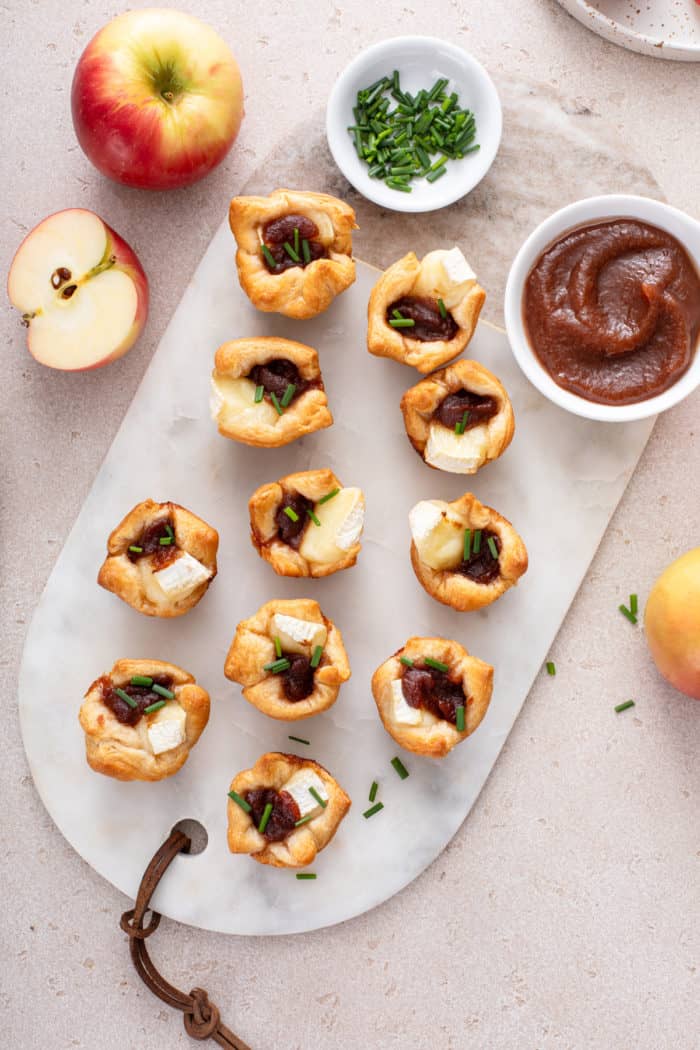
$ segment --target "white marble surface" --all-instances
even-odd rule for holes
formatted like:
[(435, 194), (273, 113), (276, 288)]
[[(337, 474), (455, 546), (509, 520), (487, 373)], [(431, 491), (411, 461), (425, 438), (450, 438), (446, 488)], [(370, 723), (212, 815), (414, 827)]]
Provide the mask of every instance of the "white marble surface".
[[(692, 1046), (698, 1025), (697, 922), (698, 704), (674, 694), (656, 675), (640, 634), (618, 616), (617, 605), (634, 587), (643, 601), (655, 576), (669, 560), (700, 541), (700, 508), (694, 479), (700, 471), (697, 396), (660, 420), (553, 648), (558, 677), (538, 679), (472, 813), (442, 856), (406, 890), (368, 915), (318, 933), (271, 939), (211, 935), (164, 920), (151, 947), (165, 974), (182, 988), (205, 985), (231, 1025), (257, 1050), (345, 1050), (360, 1044), (378, 1050), (512, 1049), (639, 1050)], [(371, 3), (243, 5), (239, 0), (200, 0), (196, 11), (221, 29), (240, 57), (247, 90), (247, 117), (236, 149), (213, 177), (188, 191), (155, 197), (116, 187), (93, 172), (73, 139), (67, 96), (73, 65), (90, 35), (119, 9), (103, 1), (7, 0), (3, 79), (5, 137), (0, 162), (3, 186), (1, 255), (3, 273), (23, 232), (48, 212), (75, 202), (99, 210), (136, 245), (153, 282), (149, 328), (137, 347), (114, 368), (74, 378), (46, 372), (29, 359), (14, 314), (2, 303), (5, 376), (2, 385), (3, 668), (4, 713), (1, 848), (3, 917), (0, 991), (6, 1044), (23, 1050), (40, 1045), (56, 1050), (151, 1050), (192, 1046), (177, 1015), (151, 996), (133, 973), (118, 918), (128, 899), (93, 872), (58, 833), (34, 789), (23, 752), (13, 701), (22, 645), (36, 602), (156, 344), (221, 218), (226, 198), (240, 188), (306, 113), (317, 111), (339, 68), (358, 48), (396, 32), (397, 9)], [(668, 200), (698, 216), (700, 148), (688, 129), (700, 107), (700, 81), (689, 66), (646, 58), (607, 44), (567, 15), (554, 0), (495, 0), (487, 4), (415, 0), (400, 11), (401, 32), (435, 31), (471, 49), (500, 85), (512, 75), (542, 82), (578, 122), (606, 131), (635, 171), (647, 166)], [(513, 172), (505, 185), (514, 193), (518, 183), (541, 205), (561, 203), (570, 152), (548, 153), (549, 137), (537, 131), (524, 161), (525, 130), (506, 125), (503, 146), (537, 182), (537, 193)], [(483, 227), (489, 248), (523, 218), (516, 197), (510, 215)], [(604, 178), (599, 158), (589, 167), (575, 154), (580, 183)], [(636, 709), (615, 717), (611, 705), (633, 694)], [(483, 208), (504, 204), (495, 184)], [(269, 1007), (273, 986), (283, 1009)]]

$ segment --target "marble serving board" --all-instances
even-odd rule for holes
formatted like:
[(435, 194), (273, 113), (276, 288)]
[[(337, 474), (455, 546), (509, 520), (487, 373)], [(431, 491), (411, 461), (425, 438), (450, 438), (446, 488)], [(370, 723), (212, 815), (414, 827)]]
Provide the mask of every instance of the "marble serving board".
[[(516, 438), (504, 457), (469, 480), (425, 467), (406, 439), (398, 400), (418, 374), (400, 365), (371, 357), (365, 350), (366, 303), (378, 271), (359, 262), (356, 282), (324, 315), (304, 323), (256, 312), (237, 287), (231, 235), (224, 224), (211, 243), (156, 352), (42, 595), (27, 637), (20, 679), (20, 714), (25, 747), (38, 791), (60, 830), (90, 865), (132, 898), (146, 863), (176, 821), (198, 819), (209, 833), (205, 852), (177, 858), (154, 898), (154, 906), (169, 917), (204, 928), (238, 934), (281, 934), (312, 930), (359, 915), (402, 889), (439, 855), (465, 818), (489, 774), (639, 458), (653, 423), (606, 427), (567, 415), (544, 400), (521, 375), (500, 329), (481, 323), (468, 353), (498, 373), (513, 398)], [(157, 784), (122, 783), (97, 775), (86, 765), (77, 714), (83, 693), (92, 680), (123, 656), (169, 659), (190, 670), (212, 695), (211, 722), (181, 772)], [(238, 686), (224, 679), (223, 662), (237, 623), (272, 597), (313, 596), (343, 632), (353, 672), (331, 711), (300, 723), (276, 723), (246, 703)], [(285, 335), (317, 347), (335, 425), (280, 450), (253, 450), (220, 437), (208, 414), (209, 379), (215, 347), (229, 338), (255, 333)], [(263, 867), (247, 857), (230, 855), (226, 843), (226, 794), (232, 776), (269, 750), (291, 751), (320, 760), (349, 792), (354, 804), (333, 842), (314, 863), (317, 881), (296, 881), (293, 872)], [(492, 704), (479, 730), (441, 762), (401, 752), (380, 724), (370, 689), (371, 673), (413, 634), (450, 636), (496, 667)], [(219, 575), (198, 607), (180, 619), (161, 621), (144, 617), (95, 584), (108, 533), (130, 507), (146, 497), (183, 503), (220, 531)], [(519, 585), (486, 610), (462, 615), (435, 602), (420, 588), (409, 563), (408, 510), (420, 498), (454, 498), (469, 488), (512, 520), (530, 550), (530, 569)], [(363, 549), (356, 567), (320, 581), (282, 580), (255, 553), (249, 541), (247, 499), (256, 486), (292, 471), (329, 465), (345, 484), (362, 486), (368, 503)], [(369, 787), (376, 778), (384, 811), (366, 821)], [(389, 762), (399, 752), (411, 776), (402, 782)], [(309, 747), (289, 741), (289, 733), (311, 740)]]

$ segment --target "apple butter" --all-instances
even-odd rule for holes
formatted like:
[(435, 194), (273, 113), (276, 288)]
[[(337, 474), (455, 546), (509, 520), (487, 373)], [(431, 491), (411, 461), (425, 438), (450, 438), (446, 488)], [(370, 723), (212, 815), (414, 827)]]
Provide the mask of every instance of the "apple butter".
[(422, 708), (430, 712), (437, 718), (456, 724), (456, 710), (458, 706), (465, 706), (466, 701), (461, 681), (456, 682), (452, 680), (448, 673), (426, 665), (416, 665), (406, 669), (401, 678), (403, 696), (409, 706), (416, 708)]
[(390, 305), (386, 314), (387, 323), (397, 319), (396, 310), (402, 320), (413, 321), (413, 325), (399, 327), (396, 329), (409, 338), (424, 342), (441, 341), (451, 341), (458, 332), (458, 325), (448, 310), (443, 315), (436, 300), (417, 296), (404, 296)]

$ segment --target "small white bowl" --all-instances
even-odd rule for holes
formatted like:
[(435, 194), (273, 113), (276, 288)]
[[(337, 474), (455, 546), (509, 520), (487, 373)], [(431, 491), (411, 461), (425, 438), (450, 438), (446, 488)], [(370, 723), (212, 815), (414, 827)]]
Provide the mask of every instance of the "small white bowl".
[[(497, 153), (502, 131), (502, 115), (500, 102), (495, 86), (485, 69), (469, 54), (455, 45), (437, 38), (421, 36), (405, 36), (382, 41), (360, 53), (340, 74), (331, 92), (327, 106), (326, 125), (328, 143), (335, 162), (348, 180), (364, 197), (383, 207), (397, 211), (414, 213), (432, 211), (446, 206), (461, 198), (474, 188), (487, 173)], [(357, 156), (348, 127), (354, 124), (353, 110), (359, 91), (385, 75), (391, 75), (394, 69), (399, 70), (401, 87), (414, 95), (422, 88), (429, 89), (440, 76), (449, 78), (447, 92), (457, 91), (460, 107), (472, 109), (476, 118), (476, 140), (481, 149), (461, 159), (448, 162), (446, 173), (432, 184), (423, 179), (413, 181), (411, 194), (391, 189), (381, 180), (368, 177), (368, 165)]]
[(631, 195), (620, 194), (588, 198), (567, 206), (556, 212), (537, 227), (524, 242), (513, 260), (506, 285), (504, 309), (506, 329), (512, 352), (525, 375), (542, 394), (555, 404), (579, 416), (607, 422), (627, 422), (643, 419), (667, 410), (681, 401), (700, 385), (700, 348), (696, 353), (690, 366), (683, 376), (663, 393), (633, 404), (614, 406), (589, 401), (557, 385), (535, 354), (526, 334), (522, 311), (524, 287), (528, 274), (544, 250), (566, 232), (578, 226), (611, 218), (633, 218), (658, 227), (673, 235), (685, 248), (700, 274), (700, 223), (681, 211), (654, 199)]

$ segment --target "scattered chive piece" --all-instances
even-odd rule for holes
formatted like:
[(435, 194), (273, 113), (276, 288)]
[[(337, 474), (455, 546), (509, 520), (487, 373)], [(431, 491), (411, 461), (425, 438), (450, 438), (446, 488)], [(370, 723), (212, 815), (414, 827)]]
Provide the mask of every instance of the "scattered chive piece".
[(325, 495), (318, 500), (318, 504), (322, 504), (327, 502), (339, 493), (340, 489), (336, 488), (330, 492)]
[(258, 826), (258, 830), (262, 835), (269, 821), (273, 808), (273, 803), (269, 802), (266, 805), (261, 818), (260, 823)]
[(315, 880), (317, 877), (316, 873), (296, 873), (296, 880)]
[(306, 816), (295, 822), (294, 827), (298, 827), (312, 820), (313, 818), (313, 813)]
[(291, 521), (296, 523), (299, 519), (299, 515), (294, 510), (291, 506), (286, 506), (284, 510), (285, 515), (288, 516)]
[(415, 326), (415, 320), (410, 318), (393, 318), (389, 320), (389, 325), (395, 328), (407, 328)]
[(152, 691), (165, 698), (166, 699), (171, 700), (175, 698), (175, 693), (165, 687), (155, 683), (152, 687)]
[(256, 387), (254, 401), (255, 403), (259, 403), (262, 401), (264, 394), (264, 386), (261, 384)]
[(392, 315), (393, 317), (398, 320), (403, 320), (404, 318), (402, 314), (398, 308), (394, 309), (393, 308)]
[(327, 807), (327, 800), (324, 800), (313, 786), (309, 788), (309, 792), (318, 804), (324, 809)]
[(370, 818), (384, 808), (383, 802), (377, 802), (362, 814), (365, 819)]
[(166, 532), (169, 537), (174, 538), (174, 533), (172, 528), (167, 522), (165, 525)]
[(115, 688), (115, 693), (125, 702), (133, 709), (134, 709), (138, 706), (137, 702), (132, 699), (126, 691), (120, 688)]
[(619, 713), (630, 708), (631, 707), (635, 706), (635, 702), (632, 700), (628, 700), (614, 707), (615, 713)]
[(638, 611), (638, 594), (630, 594), (630, 604), (629, 608), (631, 613), (636, 616)]
[(391, 761), (391, 765), (402, 780), (406, 779), (409, 775), (409, 772), (403, 764), (398, 756), (395, 756)]
[(277, 659), (282, 658), (282, 647), (280, 638), (278, 636), (274, 636), (274, 640), (273, 638)]
[(464, 732), (465, 728), (465, 709), (464, 705), (457, 705), (456, 710), (456, 728), (458, 732)]
[(167, 546), (173, 544), (173, 537), (171, 536), (159, 537), (159, 544), (162, 546)]
[(280, 673), (286, 670), (291, 666), (290, 661), (286, 658), (281, 658), (263, 665), (263, 670), (276, 674)]
[(296, 384), (290, 383), (285, 390), (280, 403), (283, 408), (288, 407), (293, 397), (296, 390)]
[(283, 413), (283, 409), (281, 407), (277, 397), (275, 393), (271, 391), (270, 397), (274, 407), (280, 417)]
[(455, 433), (459, 436), (463, 435), (465, 431), (469, 416), (469, 412), (465, 411), (463, 414), (462, 419), (458, 421), (455, 425)]
[(445, 306), (444, 301), (439, 297), (437, 301), (440, 314), (443, 319), (447, 317), (447, 310)]
[(556, 668), (554, 662), (548, 661), (546, 664), (547, 673), (551, 676), (556, 676)]
[(414, 667), (414, 661), (407, 657), (402, 655), (400, 658), (401, 663), (408, 667)]
[(283, 246), (285, 250), (291, 259), (295, 262), (301, 262), (300, 257), (297, 252), (292, 247), (288, 242), (284, 242)]
[(307, 239), (302, 239), (302, 253), (304, 261), (307, 265), (311, 260), (311, 255), (309, 243)]
[(144, 714), (149, 714), (154, 712), (160, 709), (166, 705), (166, 700), (161, 700), (156, 702), (155, 702), (144, 709)]
[(317, 645), (314, 649), (310, 662), (310, 666), (314, 668), (318, 668), (323, 652), (323, 648), (321, 645)]
[(290, 735), (287, 738), (296, 742), (301, 743), (306, 745), (310, 745), (310, 741), (296, 736)]
[(379, 785), (377, 781), (373, 781), (369, 793), (369, 799), (370, 803), (374, 803), (377, 793)]
[(498, 551), (495, 540), (492, 536), (489, 536), (487, 541), (489, 549), (493, 558), (494, 559), (498, 559)]
[(143, 553), (143, 549), (141, 546), (135, 545), (130, 545), (128, 549), (129, 549), (130, 552), (137, 553)]
[(464, 531), (463, 556), (463, 560), (466, 561), (470, 558), (471, 552), (471, 529), (466, 528)]
[(298, 256), (299, 255), (300, 245), (300, 236), (298, 227), (294, 227), (294, 249)]
[(637, 616), (632, 613), (623, 603), (619, 607), (619, 611), (633, 624), (637, 624)]
[(434, 669), (446, 673), (449, 671), (449, 666), (443, 663), (430, 657), (426, 657), (424, 660), (425, 664)]
[(265, 244), (261, 244), (261, 251), (265, 259), (269, 266), (273, 269), (277, 269), (277, 263), (274, 257), (268, 248)]
[(136, 686), (141, 686), (149, 688), (153, 685), (153, 678), (149, 676), (138, 675), (134, 675), (131, 679), (131, 685)]
[(321, 523), (319, 519), (313, 510), (307, 508), (307, 513), (309, 517), (316, 526), (320, 527)]
[(240, 795), (232, 790), (228, 792), (228, 797), (232, 799), (237, 805), (247, 813), (250, 813), (252, 808), (248, 802)]
[(474, 554), (478, 554), (480, 552), (482, 533), (481, 529), (477, 529), (474, 533), (473, 540), (473, 550)]

